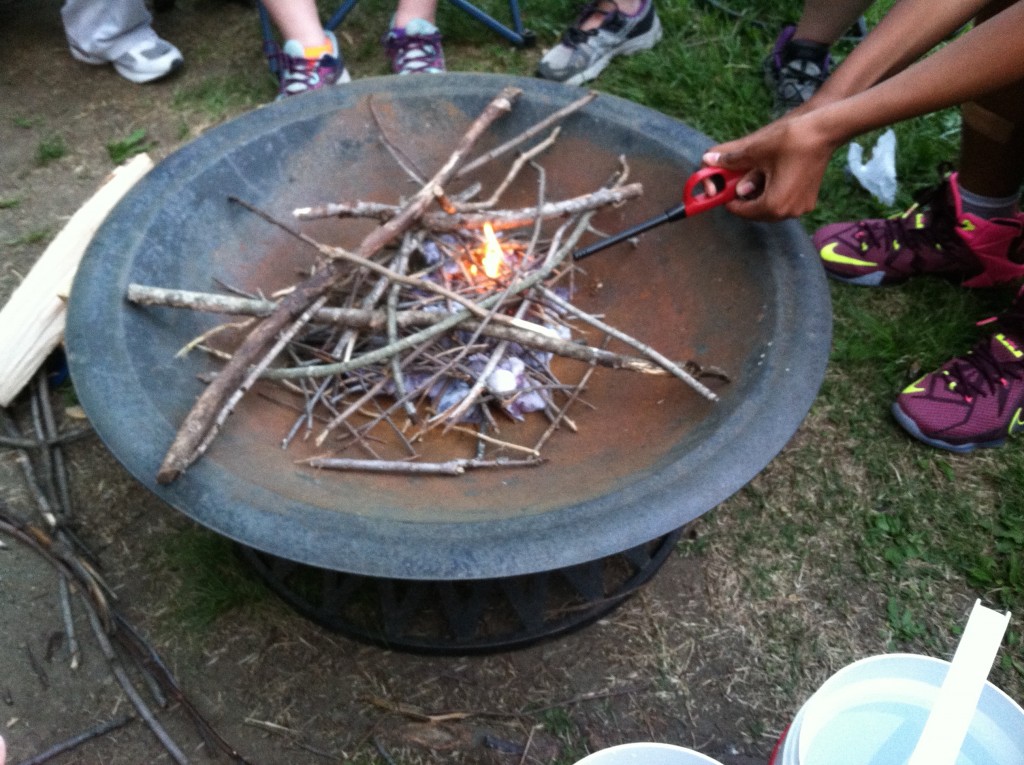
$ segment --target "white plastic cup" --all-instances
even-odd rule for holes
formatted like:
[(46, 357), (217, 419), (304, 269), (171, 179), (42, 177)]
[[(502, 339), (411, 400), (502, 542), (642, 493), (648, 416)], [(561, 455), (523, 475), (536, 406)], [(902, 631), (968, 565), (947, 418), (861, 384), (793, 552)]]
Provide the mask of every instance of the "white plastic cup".
[(598, 751), (578, 761), (574, 765), (723, 765), (720, 762), (693, 750), (669, 744), (645, 742), (618, 745)]
[[(925, 656), (909, 654), (887, 654), (863, 659), (844, 668), (827, 680), (806, 702), (783, 737), (769, 765), (903, 765), (914, 749), (929, 711), (949, 668), (949, 662)], [(955, 765), (1022, 765), (1024, 761), (1024, 710), (995, 685), (987, 681)]]

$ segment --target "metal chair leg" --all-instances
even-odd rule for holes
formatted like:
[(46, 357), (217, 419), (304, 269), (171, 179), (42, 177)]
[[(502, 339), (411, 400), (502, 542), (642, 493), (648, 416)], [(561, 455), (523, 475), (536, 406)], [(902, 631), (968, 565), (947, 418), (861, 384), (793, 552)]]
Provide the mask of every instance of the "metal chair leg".
[(448, 0), (455, 6), (506, 39), (517, 47), (532, 47), (536, 42), (536, 36), (532, 31), (524, 29), (517, 0), (509, 0), (509, 4), (512, 26), (510, 27), (500, 22), (479, 8), (464, 0)]

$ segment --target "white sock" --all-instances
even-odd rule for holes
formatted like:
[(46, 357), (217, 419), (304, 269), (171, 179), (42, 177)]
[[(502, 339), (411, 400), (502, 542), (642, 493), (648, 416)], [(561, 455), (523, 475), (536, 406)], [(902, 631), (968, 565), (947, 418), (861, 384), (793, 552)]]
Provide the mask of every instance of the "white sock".
[(969, 191), (960, 186), (959, 190), (963, 211), (977, 216), (984, 219), (1001, 218), (1012, 218), (1018, 211), (1019, 194), (1015, 194), (1002, 198), (983, 196)]

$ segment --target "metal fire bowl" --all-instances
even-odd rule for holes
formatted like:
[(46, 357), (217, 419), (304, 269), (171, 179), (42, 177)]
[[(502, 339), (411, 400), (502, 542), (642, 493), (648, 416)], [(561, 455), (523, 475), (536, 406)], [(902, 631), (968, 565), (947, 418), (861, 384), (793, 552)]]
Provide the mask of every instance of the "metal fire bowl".
[[(428, 176), (438, 168), (470, 123), (503, 86), (516, 85), (524, 92), (511, 113), (498, 122), (479, 148), (495, 147), (582, 95), (582, 91), (536, 79), (453, 73), (446, 76), (368, 79), (260, 108), (210, 131), (161, 162), (118, 205), (91, 243), (74, 283), (68, 314), (67, 344), (71, 373), (83, 407), (106, 446), (140, 482), (190, 518), (248, 547), (320, 568), (384, 578), (450, 580), (508, 577), (564, 568), (620, 552), (671, 532), (719, 504), (753, 478), (783, 448), (806, 415), (823, 378), (830, 342), (831, 312), (825, 280), (808, 238), (797, 223), (749, 224), (719, 209), (653, 230), (634, 248), (623, 244), (584, 261), (575, 302), (674, 358), (724, 369), (732, 381), (712, 384), (721, 400), (710, 403), (675, 379), (598, 369), (574, 415), (579, 432), (561, 431), (545, 446), (543, 467), (473, 471), (457, 478), (318, 472), (296, 464), (313, 447), (279, 447), (296, 414), (260, 395), (248, 395), (206, 455), (171, 485), (157, 485), (154, 475), (177, 429), (203, 387), (197, 376), (218, 368), (200, 352), (176, 359), (178, 349), (224, 319), (182, 310), (133, 307), (123, 299), (129, 282), (212, 292), (222, 283), (267, 295), (294, 282), (314, 262), (309, 248), (227, 199), (234, 194), (285, 220), (296, 206), (356, 199), (394, 202), (416, 190), (379, 138), (381, 132)], [(644, 197), (594, 217), (594, 224), (608, 233), (656, 215), (679, 202), (682, 184), (711, 140), (680, 122), (620, 98), (603, 95), (566, 121), (557, 145), (541, 157), (548, 200), (593, 191), (627, 158), (631, 180), (644, 183)], [(370, 229), (370, 223), (332, 220), (302, 226), (319, 241), (355, 248)], [(537, 174), (530, 169), (500, 206), (531, 205), (538, 196)], [(546, 424), (503, 425), (503, 436), (531, 444)], [(438, 443), (438, 454), (472, 456), (471, 444)], [(510, 164), (505, 160), (479, 177), (489, 191)], [(556, 370), (564, 382), (577, 380), (584, 368), (568, 360)]]

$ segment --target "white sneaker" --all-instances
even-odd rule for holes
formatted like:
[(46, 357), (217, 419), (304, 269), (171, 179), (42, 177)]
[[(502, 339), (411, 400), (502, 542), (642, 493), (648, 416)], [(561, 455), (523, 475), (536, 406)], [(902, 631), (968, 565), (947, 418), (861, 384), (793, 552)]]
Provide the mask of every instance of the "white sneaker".
[(153, 33), (152, 37), (138, 42), (113, 60), (102, 56), (89, 54), (72, 46), (71, 53), (74, 58), (83, 62), (96, 65), (110, 63), (121, 76), (135, 83), (146, 83), (163, 77), (181, 68), (184, 62), (181, 52), (173, 45)]
[[(553, 47), (540, 61), (536, 73), (541, 78), (563, 82), (569, 85), (579, 85), (597, 77), (615, 56), (630, 55), (653, 48), (662, 38), (663, 31), (652, 0), (646, 0), (637, 13), (631, 16), (621, 12), (614, 0), (599, 0), (586, 5), (575, 22), (563, 34), (559, 44)], [(584, 30), (581, 25), (595, 13), (604, 16), (597, 28)]]

